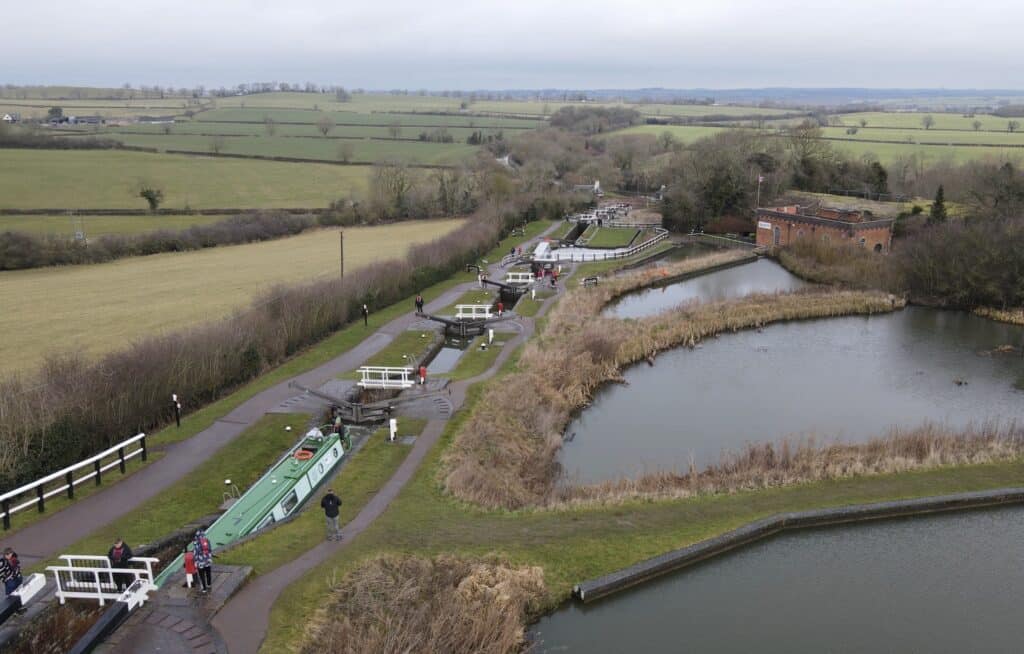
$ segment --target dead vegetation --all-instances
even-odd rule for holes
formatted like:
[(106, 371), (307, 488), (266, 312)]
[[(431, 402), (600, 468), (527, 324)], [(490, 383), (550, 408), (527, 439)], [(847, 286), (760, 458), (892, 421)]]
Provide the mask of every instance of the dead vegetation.
[(324, 606), (316, 613), (302, 648), (304, 654), (324, 652), (341, 653), (391, 653), (428, 652), (497, 654), (520, 651), (526, 644), (524, 627), (528, 615), (536, 612), (546, 592), (542, 569), (538, 567), (515, 568), (498, 560), (472, 561), (451, 556), (442, 556), (432, 559), (407, 556), (383, 556), (362, 564), (338, 583)]
[(743, 254), (732, 252), (681, 261), (657, 270), (644, 270), (617, 277), (601, 287), (570, 291), (550, 313), (543, 333), (527, 345), (519, 361), (519, 369), (487, 388), (472, 414), (468, 417), (444, 457), (442, 469), (444, 488), (456, 497), (482, 506), (512, 510), (561, 502), (558, 486), (561, 471), (556, 457), (562, 441), (561, 435), (573, 412), (585, 406), (601, 384), (620, 379), (620, 370), (631, 363), (652, 358), (660, 351), (681, 345), (692, 346), (702, 339), (721, 332), (757, 327), (776, 321), (886, 312), (902, 306), (902, 300), (883, 293), (818, 289), (786, 294), (759, 295), (707, 304), (690, 303), (644, 320), (626, 321), (599, 316), (606, 303), (625, 292), (653, 284), (662, 277), (698, 271), (737, 259)]
[(896, 473), (949, 465), (983, 464), (1014, 459), (1024, 454), (1024, 428), (1014, 423), (1004, 427), (994, 424), (975, 425), (959, 431), (930, 423), (911, 430), (892, 429), (887, 435), (856, 444), (825, 443), (812, 439), (790, 442), (748, 444), (744, 449), (724, 455), (720, 462), (703, 470), (669, 471), (648, 474), (635, 479), (624, 479), (588, 485), (560, 486), (558, 500), (563, 505), (595, 505), (639, 499), (664, 499), (764, 489), (802, 483), (877, 474)]

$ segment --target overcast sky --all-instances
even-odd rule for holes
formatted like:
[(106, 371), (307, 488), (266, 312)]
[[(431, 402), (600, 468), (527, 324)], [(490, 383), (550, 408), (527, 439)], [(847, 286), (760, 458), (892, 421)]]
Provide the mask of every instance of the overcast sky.
[(808, 0), (652, 0), (628, 2), (560, 0), (380, 0), (115, 0), (50, 0), (44, 3), (2, 0), (0, 18), (5, 24), (0, 72), (0, 82), (119, 86), (123, 83), (220, 86), (252, 81), (314, 82), (372, 89), (580, 88), (817, 86), (996, 88), (1024, 88), (1024, 2), (1002, 0), (948, 1)]

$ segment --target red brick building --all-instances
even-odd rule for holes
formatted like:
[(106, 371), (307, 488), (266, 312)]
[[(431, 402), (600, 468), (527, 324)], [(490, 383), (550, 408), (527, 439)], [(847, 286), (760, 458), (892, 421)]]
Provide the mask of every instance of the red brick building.
[(784, 246), (806, 238), (815, 239), (836, 244), (856, 244), (877, 252), (889, 252), (892, 238), (893, 219), (878, 219), (868, 211), (802, 207), (794, 205), (780, 207), (756, 209), (756, 241), (758, 246)]

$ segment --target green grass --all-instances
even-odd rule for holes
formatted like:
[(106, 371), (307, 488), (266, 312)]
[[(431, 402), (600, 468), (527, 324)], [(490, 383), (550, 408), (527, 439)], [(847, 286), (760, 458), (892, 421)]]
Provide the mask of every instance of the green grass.
[(147, 203), (136, 193), (139, 180), (150, 180), (164, 191), (164, 208), (236, 208), (325, 207), (332, 201), (366, 191), (370, 167), (290, 163), (115, 151), (7, 150), (0, 151), (0, 208), (37, 208), (80, 209), (112, 208), (145, 210)]
[(591, 247), (614, 248), (626, 247), (633, 243), (641, 231), (638, 229), (607, 227), (599, 227), (591, 234), (586, 242), (586, 246)]
[[(413, 356), (418, 363), (439, 339), (438, 333), (432, 330), (423, 331), (415, 330), (406, 330), (396, 336), (388, 345), (365, 361), (361, 365), (370, 366), (408, 367), (413, 365), (405, 356)], [(350, 379), (360, 379), (359, 374), (353, 370), (340, 375), (341, 378)]]
[[(219, 141), (222, 153), (260, 157), (283, 157), (338, 162), (341, 158), (340, 151), (343, 147), (352, 149), (347, 160), (359, 162), (371, 162), (394, 160), (412, 164), (455, 164), (471, 158), (479, 148), (463, 143), (442, 143), (396, 140), (343, 140), (327, 138), (300, 138), (276, 136), (272, 137), (262, 135), (222, 137), (182, 134), (114, 134), (109, 135), (129, 146), (155, 148), (161, 151), (176, 150), (205, 153), (210, 151), (212, 143)], [(416, 134), (409, 134), (408, 137), (415, 138)]]
[(493, 343), (485, 350), (480, 350), (480, 345), (486, 342), (486, 336), (481, 336), (474, 339), (460, 358), (455, 368), (450, 372), (437, 375), (454, 381), (472, 378), (489, 370), (498, 356), (503, 350), (507, 342), (516, 336), (515, 334), (504, 332), (495, 332)]
[[(358, 514), (394, 473), (410, 451), (411, 446), (387, 440), (388, 429), (382, 428), (372, 434), (366, 442), (341, 469), (336, 478), (324, 486), (304, 507), (295, 519), (225, 552), (218, 557), (218, 562), (223, 564), (252, 566), (256, 575), (266, 573), (293, 559), (299, 554), (317, 545), (325, 537), (325, 526), (322, 512), (316, 500), (324, 494), (329, 485), (342, 500), (339, 523), (346, 524)], [(427, 422), (421, 419), (401, 418), (400, 423), (400, 435), (419, 435)]]
[(943, 130), (968, 130), (973, 131), (973, 122), (977, 119), (981, 124), (981, 130), (1005, 132), (1009, 119), (987, 114), (979, 114), (969, 117), (959, 113), (925, 112), (864, 112), (862, 113), (845, 114), (838, 116), (845, 126), (859, 126), (862, 119), (867, 121), (867, 128), (880, 127), (910, 128), (924, 130), (922, 120), (927, 115), (933, 116), (934, 126), (928, 131)]
[(445, 316), (453, 316), (457, 313), (456, 305), (463, 304), (492, 305), (495, 301), (495, 295), (491, 290), (477, 288), (464, 293), (454, 301), (436, 312), (436, 315)]
[(530, 295), (524, 295), (516, 305), (515, 310), (517, 314), (527, 317), (532, 317), (537, 314), (548, 298), (553, 297), (555, 294), (549, 290), (543, 290), (537, 292), (537, 300), (531, 299)]
[(88, 239), (109, 235), (135, 235), (158, 230), (183, 230), (192, 226), (209, 224), (226, 218), (221, 215), (162, 215), (140, 214), (127, 216), (106, 216), (88, 215), (84, 216), (48, 215), (0, 216), (0, 231), (13, 231), (41, 235), (53, 235), (74, 238), (76, 231), (83, 231)]
[(548, 608), (567, 598), (574, 583), (622, 568), (644, 559), (694, 543), (776, 513), (1021, 485), (1024, 480), (1024, 462), (1001, 463), (799, 485), (785, 488), (674, 501), (628, 503), (620, 506), (560, 511), (488, 512), (469, 507), (440, 494), (436, 479), (440, 458), (483, 386), (472, 388), (469, 405), (450, 422), (444, 434), (415, 475), (384, 514), (345, 549), (310, 572), (284, 592), (275, 605), (269, 621), (269, 632), (261, 652), (297, 651), (305, 621), (295, 619), (295, 615), (310, 615), (329, 593), (329, 584), (369, 556), (390, 552), (428, 556), (444, 552), (475, 556), (496, 552), (505, 555), (515, 564), (542, 565), (550, 594)]
[[(268, 414), (212, 457), (163, 492), (109, 524), (100, 527), (89, 536), (71, 547), (68, 551), (100, 554), (106, 551), (116, 537), (122, 537), (132, 546), (154, 541), (172, 532), (188, 522), (216, 512), (223, 501), (224, 479), (230, 479), (243, 492), (260, 478), (268, 468), (280, 458), (288, 448), (296, 442), (297, 434), (302, 434), (308, 418), (307, 414)], [(294, 427), (292, 432), (285, 431), (285, 425)]]
[[(301, 373), (312, 369), (346, 352), (363, 341), (366, 337), (409, 310), (414, 296), (409, 297), (371, 313), (366, 327), (360, 321), (340, 330), (230, 394), (195, 411), (189, 411), (183, 416), (180, 429), (172, 424), (149, 435), (147, 439), (150, 448), (184, 441), (213, 425), (218, 420), (257, 394)], [(47, 500), (48, 511), (44, 515), (29, 510), (12, 518), (12, 532), (51, 516), (74, 501), (62, 496), (56, 496)], [(510, 236), (499, 242), (485, 258), (493, 259), (508, 251), (511, 246), (538, 235), (554, 224), (549, 221), (535, 221), (526, 226), (526, 236)], [(475, 279), (475, 275), (463, 272), (423, 290), (423, 295), (427, 297), (439, 295), (459, 284)], [(95, 491), (82, 485), (75, 493), (79, 500)], [(129, 464), (129, 474), (143, 466)], [(154, 453), (150, 455), (150, 462), (156, 460), (159, 455)], [(107, 476), (108, 481), (120, 478)]]

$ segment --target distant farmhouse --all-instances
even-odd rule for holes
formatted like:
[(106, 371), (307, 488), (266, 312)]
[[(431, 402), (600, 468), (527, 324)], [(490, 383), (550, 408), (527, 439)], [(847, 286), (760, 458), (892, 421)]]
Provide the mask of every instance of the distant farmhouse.
[(20, 113), (5, 113), (0, 120), (5, 123), (11, 124), (20, 122)]
[(894, 219), (878, 219), (868, 210), (847, 210), (821, 207), (816, 209), (792, 205), (773, 208), (760, 208), (756, 210), (757, 226), (757, 246), (785, 246), (802, 239), (818, 239), (836, 244), (854, 243), (877, 252), (890, 252)]
[(100, 125), (105, 123), (104, 119), (98, 115), (92, 115), (90, 116), (69, 116), (67, 120), (68, 124), (91, 124)]

